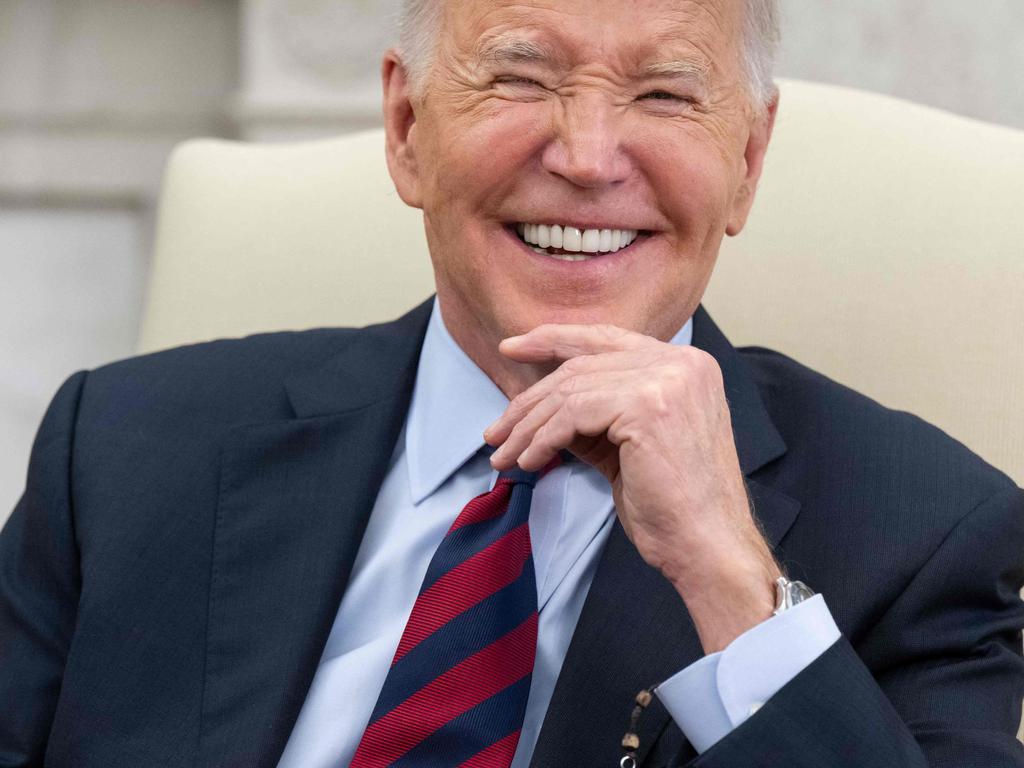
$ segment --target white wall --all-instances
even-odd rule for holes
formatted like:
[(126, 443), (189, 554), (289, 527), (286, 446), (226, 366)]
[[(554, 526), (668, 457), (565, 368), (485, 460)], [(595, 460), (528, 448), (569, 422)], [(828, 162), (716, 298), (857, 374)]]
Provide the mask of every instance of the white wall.
[(1020, 81), (1024, 68), (1024, 0), (794, 0), (780, 0), (783, 13), (783, 43), (778, 69), (781, 75), (852, 86), (898, 96), (987, 121), (1024, 128), (1024, 84)]
[(211, 0), (0, 0), (0, 521), (21, 494), (31, 439), (48, 400), (64, 378), (75, 370), (132, 354), (148, 262), (153, 203), (167, 153), (179, 141), (198, 134), (222, 135), (232, 129), (224, 106), (237, 84), (238, 11), (234, 2)]
[(24, 483), (26, 450), (47, 399), (59, 383), (71, 373), (124, 355), (134, 345), (146, 265), (139, 257), (143, 245), (142, 228), (134, 211), (55, 209), (0, 210), (0, 262), (4, 279), (0, 280), (0, 304), (3, 314), (3, 332), (0, 336), (0, 360), (4, 361), (0, 384), (0, 490), (0, 509), (7, 513)]
[[(61, 380), (76, 369), (132, 354), (150, 247), (153, 205), (165, 156), (177, 141), (200, 134), (267, 140), (310, 138), (378, 124), (378, 56), (391, 39), (395, 0), (0, 0), (0, 329), (0, 520), (20, 494), (31, 438), (47, 402)], [(857, 86), (902, 96), (979, 118), (1024, 128), (1024, 91), (1018, 76), (1024, 69), (1024, 0), (782, 0), (785, 27), (779, 74)]]

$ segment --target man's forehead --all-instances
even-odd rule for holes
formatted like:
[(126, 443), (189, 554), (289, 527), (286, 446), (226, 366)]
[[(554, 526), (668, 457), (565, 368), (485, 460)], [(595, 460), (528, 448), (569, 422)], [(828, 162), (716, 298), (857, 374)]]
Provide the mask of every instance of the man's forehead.
[(728, 16), (728, 6), (741, 0), (652, 0), (537, 0), (527, 3), (510, 3), (493, 0), (448, 0), (450, 10), (473, 11), (462, 15), (460, 47), (480, 63), (527, 63), (536, 62), (567, 66), (582, 54), (592, 53), (595, 49), (614, 54), (629, 66), (656, 74), (705, 77), (712, 66), (710, 53), (725, 36), (733, 34), (735, 25)]
[[(475, 53), (476, 58), (480, 63), (497, 65), (514, 64), (536, 64), (566, 67), (571, 65), (571, 58), (562, 47), (549, 41), (544, 35), (531, 35), (530, 31), (520, 30), (485, 36), (479, 40)], [(683, 78), (701, 81), (707, 80), (712, 65), (700, 53), (680, 47), (677, 40), (667, 40), (660, 44), (656, 41), (650, 41), (648, 46), (636, 46), (632, 52), (637, 74), (654, 77)]]
[(634, 15), (653, 15), (678, 14), (683, 17), (709, 13), (726, 17), (732, 10), (744, 8), (747, 0), (526, 0), (519, 2), (509, 2), (505, 0), (434, 0), (460, 16), (465, 16), (496, 11), (505, 11), (513, 13), (528, 13), (547, 10), (575, 14), (591, 12), (601, 14), (610, 10), (623, 9)]

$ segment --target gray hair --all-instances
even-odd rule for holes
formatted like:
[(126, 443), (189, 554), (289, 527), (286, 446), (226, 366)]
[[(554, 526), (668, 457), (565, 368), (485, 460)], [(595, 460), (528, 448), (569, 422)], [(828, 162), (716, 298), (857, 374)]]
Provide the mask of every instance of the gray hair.
[[(774, 99), (775, 88), (772, 74), (776, 52), (780, 38), (778, 0), (744, 0), (747, 7), (744, 21), (742, 63), (751, 99), (756, 106), (764, 108)], [(414, 91), (419, 91), (431, 67), (440, 24), (441, 12), (439, 0), (402, 0), (400, 20), (400, 48)]]

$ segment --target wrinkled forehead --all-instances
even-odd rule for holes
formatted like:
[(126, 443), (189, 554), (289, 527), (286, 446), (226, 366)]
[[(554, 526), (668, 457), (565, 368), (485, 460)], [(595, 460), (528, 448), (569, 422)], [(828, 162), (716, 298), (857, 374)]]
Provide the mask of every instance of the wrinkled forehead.
[(691, 68), (695, 74), (733, 66), (741, 43), (745, 0), (537, 0), (515, 3), (492, 0), (443, 0), (442, 45), (450, 46), (463, 59), (483, 63), (496, 60), (547, 61), (569, 66), (596, 59), (631, 68), (649, 68), (663, 62), (669, 67)]

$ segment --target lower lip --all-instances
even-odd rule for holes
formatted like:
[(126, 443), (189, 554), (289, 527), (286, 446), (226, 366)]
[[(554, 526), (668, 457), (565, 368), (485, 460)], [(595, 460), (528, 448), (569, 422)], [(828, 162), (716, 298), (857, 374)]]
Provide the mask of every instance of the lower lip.
[(507, 237), (514, 241), (522, 250), (536, 260), (541, 260), (552, 268), (565, 272), (573, 272), (578, 273), (582, 271), (590, 272), (595, 270), (606, 271), (614, 268), (639, 250), (651, 239), (652, 235), (640, 234), (630, 245), (615, 252), (608, 252), (596, 255), (584, 254), (593, 257), (582, 260), (573, 261), (560, 259), (535, 251), (533, 246), (529, 245), (519, 237), (512, 227), (503, 227)]

